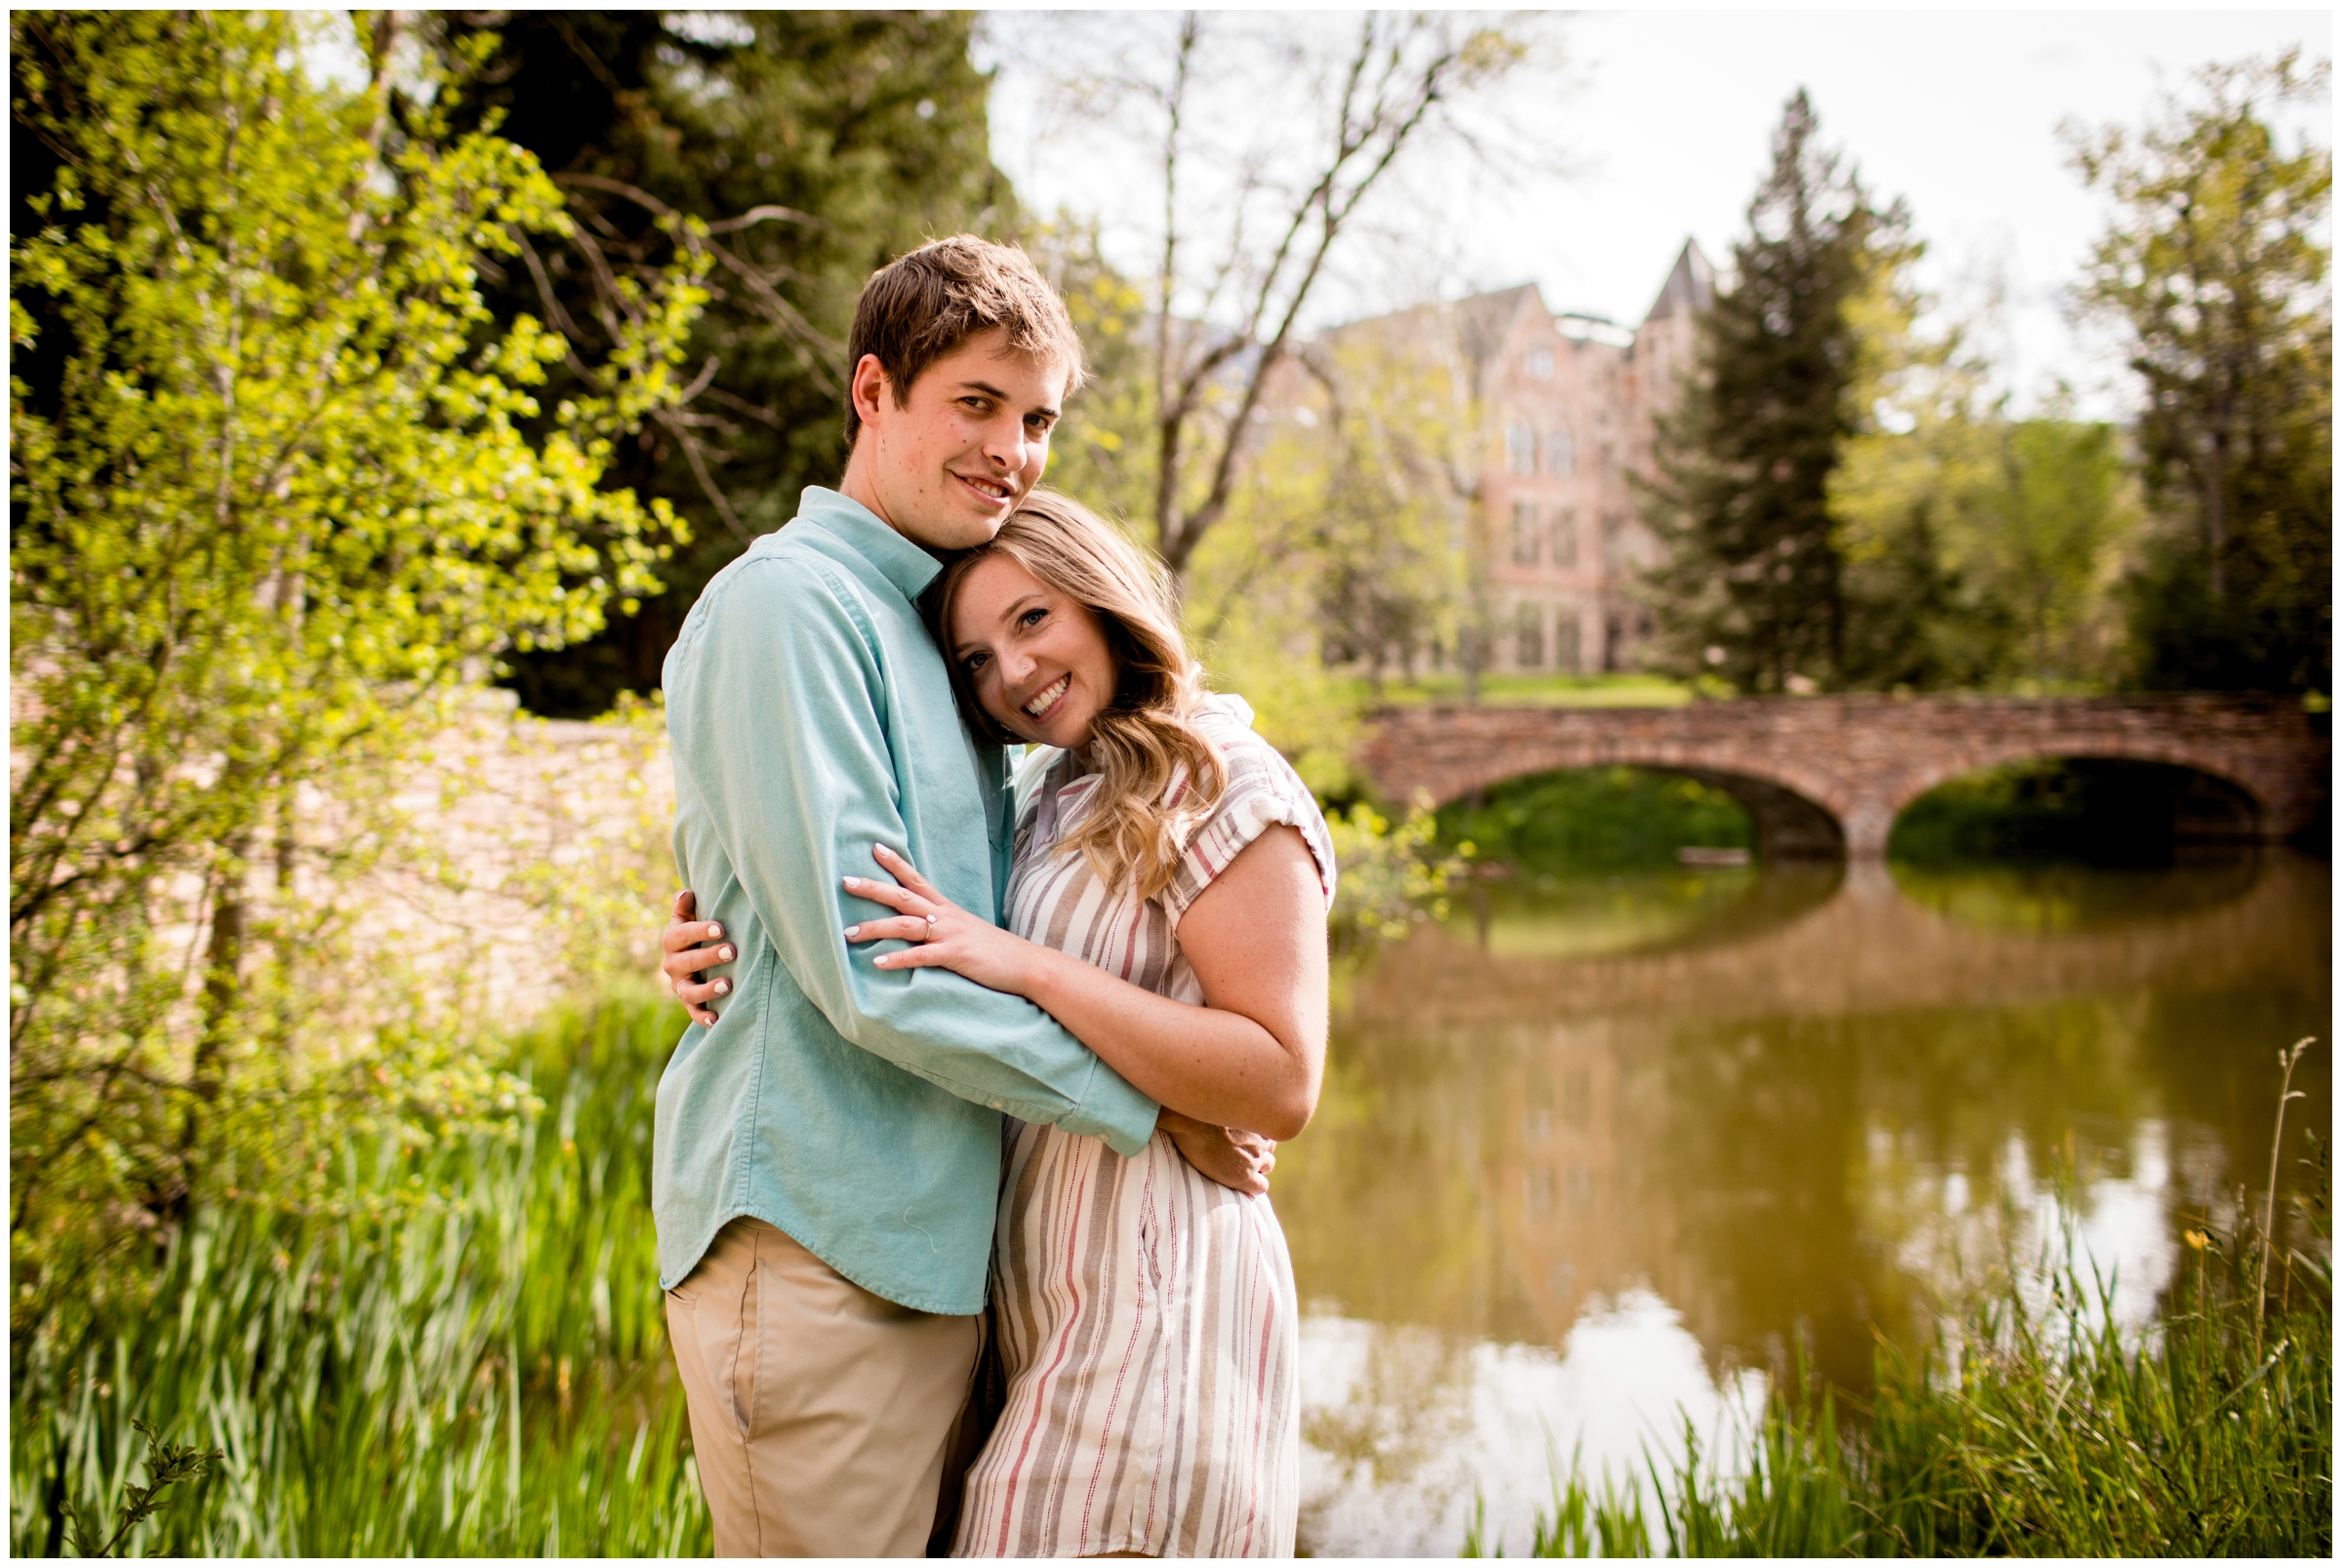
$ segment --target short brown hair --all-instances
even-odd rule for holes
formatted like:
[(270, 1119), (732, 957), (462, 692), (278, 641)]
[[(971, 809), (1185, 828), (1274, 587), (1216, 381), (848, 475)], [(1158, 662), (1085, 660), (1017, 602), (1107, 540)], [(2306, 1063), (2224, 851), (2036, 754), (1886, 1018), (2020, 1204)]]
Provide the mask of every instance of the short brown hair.
[[(875, 355), (893, 386), (898, 407), (907, 406), (909, 387), (930, 365), (978, 333), (1004, 329), (1010, 350), (1062, 361), (1068, 368), (1068, 393), (1080, 383), (1084, 372), (1080, 343), (1062, 302), (1020, 247), (960, 234), (928, 243), (876, 270), (866, 283), (857, 305), (848, 342), (849, 377), (865, 355)], [(849, 383), (844, 429), (849, 448), (861, 425)]]

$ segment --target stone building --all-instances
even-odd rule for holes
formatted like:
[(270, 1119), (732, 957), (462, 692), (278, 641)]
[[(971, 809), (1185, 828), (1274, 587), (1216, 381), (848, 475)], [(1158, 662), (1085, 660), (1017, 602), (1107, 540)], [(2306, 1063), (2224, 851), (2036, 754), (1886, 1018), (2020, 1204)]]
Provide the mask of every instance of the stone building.
[(1533, 285), (1470, 298), (1455, 307), (1457, 326), (1481, 414), (1483, 450), (1478, 499), (1491, 668), (1507, 671), (1602, 671), (1634, 667), (1651, 630), (1650, 613), (1628, 592), (1634, 571), (1653, 558), (1657, 543), (1641, 518), (1629, 476), (1650, 474), (1655, 414), (1666, 407), (1693, 349), (1693, 315), (1712, 298), (1713, 272), (1696, 246), (1687, 242), (1650, 310), (1633, 331), (1596, 318), (1551, 311)]
[(1590, 672), (1635, 668), (1652, 628), (1650, 613), (1629, 591), (1633, 574), (1658, 547), (1642, 519), (1628, 476), (1650, 473), (1655, 415), (1667, 405), (1693, 353), (1694, 314), (1713, 299), (1713, 268), (1695, 244), (1687, 241), (1642, 323), (1631, 330), (1594, 316), (1554, 312), (1531, 284), (1352, 324), (1326, 336), (1336, 342), (1369, 335), (1449, 368), (1461, 403), (1476, 410), (1477, 434), (1468, 434), (1460, 464), (1478, 620), (1487, 639), (1484, 667), (1501, 672)]

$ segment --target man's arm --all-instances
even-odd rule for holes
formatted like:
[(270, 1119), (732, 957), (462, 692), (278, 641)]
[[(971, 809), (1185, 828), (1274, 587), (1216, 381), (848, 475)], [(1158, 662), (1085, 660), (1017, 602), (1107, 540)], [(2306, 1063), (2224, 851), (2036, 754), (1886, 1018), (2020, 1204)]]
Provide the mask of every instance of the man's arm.
[(966, 1100), (1105, 1139), (1121, 1153), (1136, 1154), (1151, 1136), (1158, 1108), (1036, 1007), (945, 972), (894, 974), (873, 968), (870, 949), (850, 950), (841, 930), (851, 920), (840, 886), (847, 867), (867, 868), (871, 845), (907, 846), (873, 632), (858, 625), (842, 589), (794, 561), (751, 566), (752, 573), (791, 574), (781, 593), (765, 583), (736, 582), (722, 613), (705, 628), (691, 678), (669, 699), (680, 786), (687, 778), (735, 874), (791, 978), (845, 1039)]

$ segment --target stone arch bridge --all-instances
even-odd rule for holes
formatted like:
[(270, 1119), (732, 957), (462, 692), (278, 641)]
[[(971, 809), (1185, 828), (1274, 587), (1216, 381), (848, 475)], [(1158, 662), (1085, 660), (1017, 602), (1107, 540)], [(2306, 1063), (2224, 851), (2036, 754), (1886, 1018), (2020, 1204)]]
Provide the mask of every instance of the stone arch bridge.
[(2189, 695), (2084, 699), (1837, 697), (1756, 699), (1640, 708), (1555, 708), (1442, 705), (1383, 709), (1374, 719), (1357, 760), (1386, 797), (1406, 800), (1424, 791), (1441, 805), (1513, 778), (1560, 769), (1624, 764), (1679, 772), (1726, 791), (1750, 811), (1764, 858), (1880, 857), (1896, 817), (1922, 793), (1950, 780), (1998, 765), (2043, 758), (2103, 758), (2176, 765), (2210, 781), (2199, 796), (2182, 802), (2196, 825), (2229, 836), (2283, 840), (2308, 831), (2326, 813), (2331, 764), (2330, 726), (2294, 703), (2273, 698)]

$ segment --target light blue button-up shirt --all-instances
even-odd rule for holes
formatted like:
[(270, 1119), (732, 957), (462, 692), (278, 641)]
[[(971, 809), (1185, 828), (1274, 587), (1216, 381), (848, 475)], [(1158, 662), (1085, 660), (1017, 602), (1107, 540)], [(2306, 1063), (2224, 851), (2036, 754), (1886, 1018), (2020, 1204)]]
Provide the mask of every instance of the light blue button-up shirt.
[(1002, 752), (970, 739), (913, 600), (940, 571), (934, 559), (841, 494), (808, 487), (792, 525), (761, 540), (711, 581), (688, 616), (664, 668), (677, 796), (674, 850), (683, 880), (739, 949), (716, 1025), (687, 1027), (658, 1086), (652, 1189), (663, 1286), (682, 1281), (728, 1220), (751, 1215), (785, 1230), (847, 1278), (896, 1303), (926, 1311), (968, 1314), (982, 1309), (996, 1206), (1003, 1112), (1103, 1139), (1132, 1155), (1150, 1140), (1158, 1108), (1032, 1004), (935, 967), (882, 972), (870, 960), (901, 942), (848, 945), (843, 926), (892, 911), (842, 893), (843, 875), (883, 876), (869, 853), (878, 842), (900, 850), (957, 905), (998, 919), (1015, 829)]

